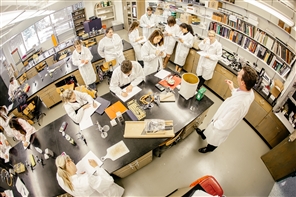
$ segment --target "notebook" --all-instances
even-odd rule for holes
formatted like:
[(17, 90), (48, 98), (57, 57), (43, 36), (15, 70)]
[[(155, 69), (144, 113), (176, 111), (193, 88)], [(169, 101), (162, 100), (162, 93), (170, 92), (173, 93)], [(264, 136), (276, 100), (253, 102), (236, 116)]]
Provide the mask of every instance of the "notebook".
[(104, 113), (105, 109), (109, 106), (111, 102), (107, 100), (102, 98), (103, 97), (96, 97), (98, 98), (94, 99), (100, 103), (102, 104), (97, 108), (95, 112), (96, 112), (101, 115)]

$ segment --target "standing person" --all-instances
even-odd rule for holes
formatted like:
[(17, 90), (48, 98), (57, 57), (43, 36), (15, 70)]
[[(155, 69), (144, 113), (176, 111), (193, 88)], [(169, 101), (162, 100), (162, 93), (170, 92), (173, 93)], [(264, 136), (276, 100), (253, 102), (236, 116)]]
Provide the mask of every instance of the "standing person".
[(12, 129), (14, 136), (17, 140), (19, 140), (23, 142), (24, 147), (28, 147), (30, 143), (30, 138), (32, 134), (36, 132), (36, 129), (25, 120), (21, 118), (13, 117), (9, 120), (9, 125)]
[(194, 33), (192, 28), (191, 25), (185, 24), (187, 23), (184, 23), (180, 24), (180, 29), (182, 33), (178, 38), (178, 43), (177, 45), (175, 58), (174, 63), (176, 64), (175, 71), (179, 72), (180, 73), (184, 65), (190, 49), (193, 45), (194, 39), (193, 41), (193, 37)]
[(216, 65), (218, 61), (222, 54), (222, 45), (216, 39), (216, 33), (212, 30), (211, 29), (208, 33), (208, 38), (204, 39), (203, 41), (198, 44), (199, 48), (203, 51), (205, 55), (200, 56), (200, 57), (197, 68), (196, 73), (199, 78), (198, 90), (204, 83), (206, 79), (207, 80), (208, 80), (212, 78)]
[(147, 7), (147, 11), (146, 14), (142, 15), (140, 19), (140, 24), (143, 29), (143, 35), (147, 38), (149, 38), (152, 33), (153, 32), (155, 28), (154, 28), (156, 25), (156, 16), (153, 14), (152, 13), (153, 10), (152, 7)]
[(9, 100), (13, 100), (14, 98), (14, 94), (15, 92), (20, 86), (17, 80), (13, 77), (11, 77), (10, 80), (9, 88), (8, 90)]
[(72, 57), (72, 61), (73, 65), (78, 66), (79, 70), (80, 73), (84, 81), (84, 83), (92, 89), (96, 90), (96, 85), (95, 80), (96, 82), (96, 76), (95, 72), (91, 63), (91, 61), (93, 57), (90, 51), (87, 47), (84, 47), (82, 42), (80, 40), (76, 40), (74, 43), (75, 50), (74, 51)]
[(239, 88), (235, 89), (231, 80), (225, 80), (231, 91), (232, 96), (226, 99), (221, 105), (215, 114), (205, 131), (200, 131), (198, 128), (197, 132), (203, 139), (207, 139), (208, 145), (205, 147), (199, 149), (199, 152), (203, 153), (210, 152), (214, 151), (219, 145), (225, 141), (231, 132), (237, 126), (247, 113), (251, 104), (254, 99), (254, 93), (252, 89), (256, 82), (257, 76), (256, 71), (252, 68), (248, 66), (244, 66), (237, 76), (238, 87)]
[(108, 62), (112, 60), (116, 59), (116, 66), (114, 66), (114, 70), (125, 58), (123, 54), (123, 45), (122, 40), (118, 34), (114, 33), (112, 27), (108, 27), (110, 28), (107, 28), (105, 33), (105, 37), (100, 40), (98, 47), (98, 52), (101, 57), (105, 58), (105, 61)]
[(81, 173), (77, 173), (77, 168), (73, 160), (67, 155), (63, 154), (58, 156), (55, 161), (57, 169), (57, 173), (56, 176), (58, 183), (65, 191), (73, 196), (99, 196), (112, 197), (110, 196), (117, 197), (122, 196), (124, 189), (115, 183), (113, 179), (103, 168), (99, 167), (95, 160), (89, 159), (89, 168), (93, 168), (92, 171), (94, 173), (88, 174), (87, 172)]
[(146, 76), (161, 69), (163, 69), (163, 59), (166, 55), (164, 46), (163, 45), (164, 41), (163, 40), (163, 35), (161, 31), (157, 30), (155, 30), (150, 36), (149, 38), (142, 47), (141, 52), (144, 63), (144, 72), (145, 76)]
[(166, 55), (166, 56), (164, 59), (163, 65), (164, 69), (166, 67), (171, 55), (172, 55), (174, 49), (176, 44), (176, 40), (175, 37), (180, 35), (181, 32), (179, 27), (176, 23), (176, 21), (174, 17), (173, 16), (169, 16), (167, 20), (167, 25), (165, 26), (164, 37), (164, 44)]
[(141, 44), (137, 42), (144, 39), (142, 35), (141, 37), (139, 34), (139, 29), (138, 31), (139, 26), (139, 22), (138, 21), (134, 21), (131, 25), (129, 29), (129, 30), (128, 34), (131, 45), (132, 45), (135, 52), (136, 57), (137, 61), (141, 64), (142, 67), (144, 67), (144, 65), (141, 54)]
[(92, 97), (86, 93), (81, 92), (69, 89), (67, 89), (63, 91), (61, 96), (64, 103), (64, 108), (67, 113), (72, 120), (77, 123), (80, 123), (83, 117), (84, 111), (84, 110), (88, 108), (92, 105), (95, 109), (97, 106), (97, 105)]
[(6, 106), (2, 105), (4, 106), (0, 106), (0, 126), (2, 126), (6, 135), (9, 137), (13, 137), (13, 135), (14, 137), (13, 132), (9, 125), (9, 120), (10, 118), (6, 115), (8, 115), (8, 111)]
[[(113, 72), (110, 84), (110, 90), (116, 94), (120, 95), (124, 97), (127, 97), (129, 92), (131, 92), (133, 88), (134, 87), (141, 83), (144, 79), (144, 73), (142, 68), (140, 64), (136, 61), (124, 60), (121, 65), (121, 66), (116, 68)], [(123, 88), (126, 87), (126, 92), (121, 89)]]

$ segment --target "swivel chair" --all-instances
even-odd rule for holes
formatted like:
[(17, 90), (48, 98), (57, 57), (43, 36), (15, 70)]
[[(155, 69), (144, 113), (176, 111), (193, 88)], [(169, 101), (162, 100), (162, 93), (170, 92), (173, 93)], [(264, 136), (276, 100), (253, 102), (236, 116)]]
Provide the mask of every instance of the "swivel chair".
[(108, 80), (108, 85), (109, 85), (111, 77), (112, 77), (113, 70), (113, 66), (117, 65), (116, 64), (116, 59), (115, 59), (113, 60), (112, 60), (108, 62), (102, 63), (104, 64), (100, 66), (102, 67), (100, 67), (102, 71), (104, 74), (103, 78), (106, 78), (107, 76)]
[(25, 109), (24, 108), (23, 112), (28, 118), (32, 120), (35, 119), (36, 119), (37, 122), (39, 126), (41, 126), (40, 122), (39, 122), (42, 117), (47, 115), (45, 113), (41, 112), (41, 107), (42, 103), (39, 97), (37, 96), (35, 96)]

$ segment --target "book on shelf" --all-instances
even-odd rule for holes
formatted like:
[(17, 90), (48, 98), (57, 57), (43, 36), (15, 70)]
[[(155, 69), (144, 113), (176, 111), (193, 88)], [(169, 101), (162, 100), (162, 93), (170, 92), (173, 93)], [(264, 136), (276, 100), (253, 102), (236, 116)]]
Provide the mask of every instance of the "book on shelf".
[(256, 54), (258, 58), (263, 59), (264, 59), (264, 57), (266, 53), (266, 48), (260, 45), (258, 45), (256, 50), (255, 53)]
[(276, 60), (276, 56), (272, 54), (272, 58), (268, 58), (270, 59), (269, 66), (271, 66), (272, 68), (272, 66)]
[(229, 40), (232, 40), (233, 38), (234, 32), (235, 31), (231, 30), (230, 29)]
[(266, 63), (267, 63), (271, 53), (270, 51), (267, 51), (264, 57), (263, 61)]
[(280, 71), (280, 75), (284, 78), (288, 78), (287, 77), (291, 69), (290, 68), (288, 65), (284, 64), (283, 66), (285, 67), (282, 71), (281, 73)]
[(274, 39), (270, 38), (272, 37), (267, 36), (267, 40), (265, 46), (270, 50), (271, 50), (274, 42)]
[(231, 40), (234, 42), (236, 41), (237, 35), (238, 34), (235, 30), (234, 32)]

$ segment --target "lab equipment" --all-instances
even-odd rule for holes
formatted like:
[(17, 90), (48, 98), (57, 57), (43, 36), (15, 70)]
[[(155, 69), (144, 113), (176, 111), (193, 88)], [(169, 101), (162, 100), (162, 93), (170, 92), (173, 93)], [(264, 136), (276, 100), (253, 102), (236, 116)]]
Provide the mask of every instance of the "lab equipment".
[(196, 98), (199, 102), (203, 97), (205, 92), (206, 92), (206, 88), (203, 87), (199, 89), (196, 96)]

